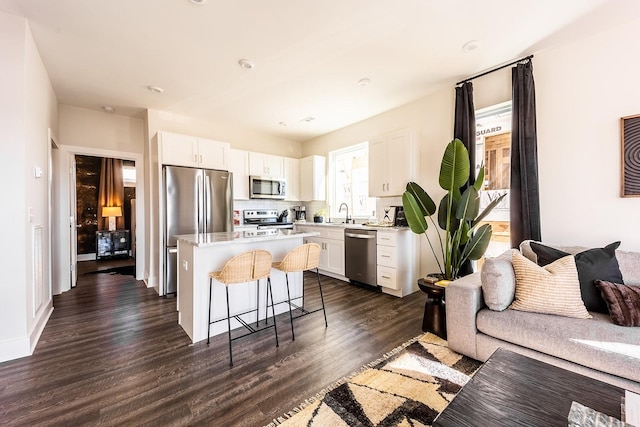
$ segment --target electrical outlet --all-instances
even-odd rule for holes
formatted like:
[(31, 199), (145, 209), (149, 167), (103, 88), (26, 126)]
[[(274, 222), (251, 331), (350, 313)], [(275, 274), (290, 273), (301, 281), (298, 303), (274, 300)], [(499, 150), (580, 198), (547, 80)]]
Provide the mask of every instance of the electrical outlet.
[(182, 266), (185, 271), (188, 271), (188, 262), (187, 260), (183, 260), (182, 262)]

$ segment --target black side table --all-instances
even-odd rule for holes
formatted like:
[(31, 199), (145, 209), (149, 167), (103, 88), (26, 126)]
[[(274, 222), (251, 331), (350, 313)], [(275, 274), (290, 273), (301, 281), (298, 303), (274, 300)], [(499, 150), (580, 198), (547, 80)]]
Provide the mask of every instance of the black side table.
[(427, 299), (425, 304), (425, 308), (422, 328), (423, 332), (430, 332), (446, 340), (447, 336), (446, 329), (445, 287), (444, 287), (424, 281), (423, 279), (418, 279), (418, 285), (421, 290), (427, 294)]

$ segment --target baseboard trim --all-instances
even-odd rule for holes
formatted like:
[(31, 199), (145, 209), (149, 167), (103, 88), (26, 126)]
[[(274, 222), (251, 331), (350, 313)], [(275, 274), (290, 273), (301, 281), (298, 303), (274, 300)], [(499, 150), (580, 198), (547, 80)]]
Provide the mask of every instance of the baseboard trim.
[(32, 354), (48, 321), (52, 314), (54, 310), (52, 302), (50, 300), (49, 305), (45, 311), (40, 317), (33, 330), (31, 334), (30, 341), (30, 354)]
[(31, 355), (30, 344), (28, 336), (24, 336), (16, 339), (7, 340), (0, 342), (0, 362), (4, 362), (17, 359)]

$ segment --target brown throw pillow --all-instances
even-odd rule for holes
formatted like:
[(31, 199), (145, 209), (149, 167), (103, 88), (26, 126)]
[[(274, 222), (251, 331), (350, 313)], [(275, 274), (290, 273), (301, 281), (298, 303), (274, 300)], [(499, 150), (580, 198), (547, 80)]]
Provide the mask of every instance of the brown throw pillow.
[(633, 286), (597, 280), (595, 284), (600, 289), (602, 296), (606, 302), (609, 310), (610, 316), (614, 324), (622, 326), (640, 326), (640, 286)]
[(570, 255), (562, 258), (544, 267), (539, 266), (522, 255), (518, 251), (514, 251), (512, 261), (516, 279), (515, 298), (509, 309), (586, 319), (592, 317), (586, 309), (581, 297), (579, 280), (574, 257)]

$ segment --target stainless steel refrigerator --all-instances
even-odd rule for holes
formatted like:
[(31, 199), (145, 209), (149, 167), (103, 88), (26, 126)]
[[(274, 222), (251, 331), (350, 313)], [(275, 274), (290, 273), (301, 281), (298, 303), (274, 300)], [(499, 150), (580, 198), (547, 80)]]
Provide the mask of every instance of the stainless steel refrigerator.
[(233, 208), (232, 173), (225, 171), (169, 166), (163, 166), (164, 208), (164, 217), (165, 221), (164, 234), (164, 278), (165, 294), (173, 294), (177, 292), (177, 240), (175, 235), (233, 231)]

